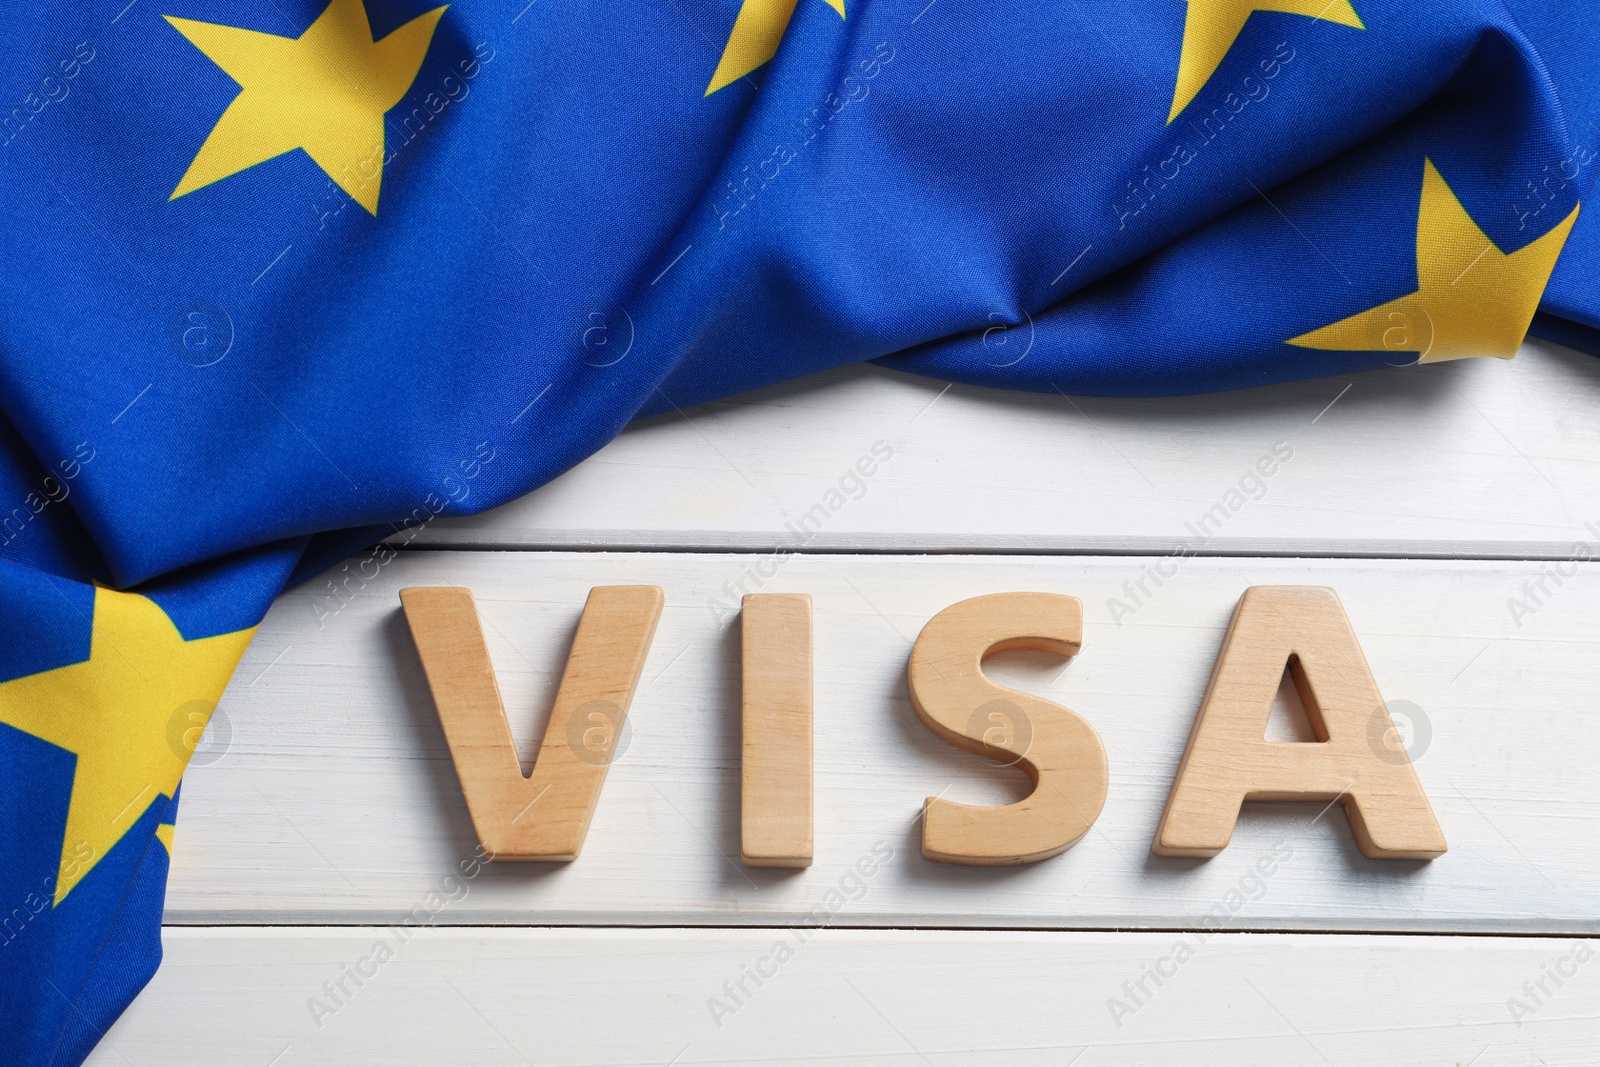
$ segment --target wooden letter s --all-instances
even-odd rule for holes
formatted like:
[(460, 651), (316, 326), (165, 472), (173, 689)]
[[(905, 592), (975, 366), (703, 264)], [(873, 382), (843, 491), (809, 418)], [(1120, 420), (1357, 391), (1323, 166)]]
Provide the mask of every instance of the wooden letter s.
[(1014, 764), (1028, 775), (1036, 788), (1026, 799), (1004, 806), (974, 806), (932, 797), (925, 799), (922, 852), (927, 859), (955, 864), (993, 866), (1031, 863), (1061, 854), (1087, 832), (1104, 805), (1108, 784), (1107, 756), (1097, 732), (1075, 712), (1052, 702), (995, 684), (982, 674), (981, 663), (990, 653), (1012, 649), (1037, 649), (1072, 657), (1081, 647), (1082, 611), (1077, 597), (1042, 593), (1008, 593), (975, 597), (945, 608), (925, 625), (913, 647), (908, 667), (909, 696), (918, 716), (939, 737), (965, 749)]

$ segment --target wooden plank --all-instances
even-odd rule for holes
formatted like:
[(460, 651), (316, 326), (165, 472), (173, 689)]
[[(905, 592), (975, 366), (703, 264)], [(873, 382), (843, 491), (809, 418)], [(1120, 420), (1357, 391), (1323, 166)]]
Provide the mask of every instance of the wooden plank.
[[(840, 915), (844, 924), (1067, 928), (1190, 927), (1220, 908), (1227, 928), (1592, 932), (1600, 919), (1600, 796), (1592, 764), (1600, 746), (1600, 575), (1595, 564), (1575, 564), (1532, 613), (1513, 620), (1506, 604), (1555, 568), (1532, 563), (1243, 559), (1168, 559), (1171, 575), (1155, 588), (1152, 558), (823, 556), (429, 551), (399, 554), (339, 603), (311, 585), (279, 599), (250, 649), (184, 786), (167, 914), (172, 923), (390, 923), (421, 908), (443, 923), (783, 925), (800, 921), (877, 842), (894, 849), (867, 896)], [(1384, 699), (1415, 733), (1416, 769), (1450, 846), (1435, 862), (1367, 860), (1340, 811), (1310, 804), (1248, 804), (1229, 847), (1211, 861), (1152, 857), (1150, 844), (1234, 605), (1246, 586), (1301, 584), (1337, 588)], [(478, 845), (397, 597), (400, 587), (451, 585), (472, 588), (526, 772), (591, 585), (659, 584), (667, 602), (581, 858), (566, 866), (490, 865), (445, 904), (436, 895)], [(1022, 590), (1074, 595), (1084, 603), (1083, 650), (1073, 658), (1016, 650), (991, 657), (985, 668), (996, 681), (1072, 707), (1098, 731), (1109, 757), (1110, 793), (1094, 828), (1062, 856), (1022, 868), (963, 870), (921, 859), (919, 815), (928, 796), (974, 804), (1006, 804), (1027, 793), (1022, 774), (941, 741), (917, 720), (904, 689), (908, 650), (922, 625), (948, 604), (982, 594)], [(740, 687), (737, 582), (755, 590), (808, 593), (815, 603), (815, 865), (803, 871), (751, 870), (740, 865)], [(1142, 580), (1149, 598), (1114, 621), (1107, 602), (1131, 603)], [(1257, 865), (1280, 856), (1270, 878)]]
[[(642, 422), (554, 483), (489, 514), (434, 523), (421, 537), (422, 543), (491, 546), (769, 549), (803, 527), (808, 547), (855, 550), (1163, 552), (1194, 536), (1188, 528), (1243, 481), (1247, 500), (1199, 548), (1216, 554), (1566, 558), (1590, 521), (1600, 522), (1600, 360), (1553, 345), (1530, 341), (1515, 361), (1471, 360), (1198, 397), (1151, 399), (1072, 398), (955, 386), (872, 367), (848, 368)], [(1258, 487), (1250, 477), (1258, 460), (1282, 441), (1294, 454)]]
[[(405, 942), (383, 929), (245, 929), (167, 929), (163, 969), (88, 1061), (92, 1066), (254, 1064), (299, 1067), (356, 1063), (422, 1067), (487, 1065), (798, 1064), (1134, 1067), (1180, 1062), (1198, 1067), (1280, 1067), (1284, 1064), (1358, 1064), (1369, 1067), (1457, 1064), (1478, 1067), (1591, 1067), (1600, 979), (1593, 943), (1541, 939), (1332, 935), (1174, 934), (822, 930), (805, 939), (794, 930), (424, 930)], [(1514, 1018), (1508, 1003), (1558, 966), (1570, 973), (1526, 1017)], [(369, 975), (334, 1001), (325, 988), (359, 968)], [(375, 962), (378, 943), (392, 945), (393, 958)], [(1159, 987), (1146, 975), (1166, 971)]]

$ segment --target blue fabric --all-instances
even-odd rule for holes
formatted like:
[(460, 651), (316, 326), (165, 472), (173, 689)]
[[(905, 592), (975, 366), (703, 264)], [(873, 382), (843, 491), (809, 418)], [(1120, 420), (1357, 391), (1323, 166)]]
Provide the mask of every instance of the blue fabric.
[[(781, 0), (55, 0), (9, 9), (0, 27), (0, 699), (5, 684), (89, 660), (99, 586), (146, 594), (191, 643), (259, 622), (271, 599), (364, 543), (512, 500), (596, 451), (632, 419), (866, 359), (952, 381), (1067, 393), (1154, 395), (1205, 392), (1416, 361), (1377, 331), (1368, 351), (1290, 343), (1422, 288), (1420, 200), (1435, 172), (1498, 257), (1547, 246), (1553, 254), (1600, 158), (1600, 22), (1581, 0), (1353, 0), (1350, 14), (1255, 10), (1183, 100), (1186, 18), (1229, 8), (1229, 0), (799, 0), (784, 28)], [(39, 896), (59, 867), (77, 765), (73, 752), (0, 720), (0, 1065), (77, 1064), (155, 970), (172, 796), (160, 795), (61, 901)], [(285, 111), (315, 146), (261, 118), (312, 83), (285, 80), (271, 100), (243, 83), (228, 57), (341, 27), (400, 44)], [(1534, 330), (1600, 354), (1600, 221), (1580, 214), (1546, 289), (1547, 267), (1528, 284), (1544, 290)], [(370, 113), (381, 142), (369, 165), (332, 162), (361, 125), (326, 117)], [(290, 148), (189, 188), (191, 176), (287, 135)], [(774, 58), (731, 45), (745, 21), (777, 20)], [(1534, 312), (1505, 312), (1498, 324), (1520, 338)], [(271, 80), (307, 55), (240, 77)]]

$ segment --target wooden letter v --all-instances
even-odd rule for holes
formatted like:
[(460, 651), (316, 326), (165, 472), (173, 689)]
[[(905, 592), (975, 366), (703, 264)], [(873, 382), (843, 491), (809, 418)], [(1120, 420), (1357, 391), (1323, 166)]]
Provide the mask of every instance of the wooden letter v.
[(600, 586), (590, 591), (531, 777), (523, 777), (471, 592), (451, 586), (402, 589), (400, 596), (476, 830), (485, 849), (495, 858), (569, 862), (579, 855), (663, 606), (663, 590), (653, 586)]

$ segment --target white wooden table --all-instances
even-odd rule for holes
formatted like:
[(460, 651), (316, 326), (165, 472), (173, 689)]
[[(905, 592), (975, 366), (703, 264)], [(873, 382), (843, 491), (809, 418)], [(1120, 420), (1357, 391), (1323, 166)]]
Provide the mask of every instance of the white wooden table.
[[(990, 392), (857, 367), (640, 424), (563, 479), (493, 514), (440, 524), (337, 602), (319, 581), (280, 599), (245, 658), (186, 782), (168, 899), (165, 966), (90, 1061), (149, 1065), (840, 1064), (1150, 1065), (1585, 1065), (1600, 1059), (1600, 780), (1600, 569), (1568, 561), (1580, 539), (1600, 545), (1600, 360), (1533, 343), (1512, 363), (1471, 361), (1183, 400), (1098, 400)], [(1365, 860), (1341, 813), (1306, 804), (1248, 805), (1230, 848), (1211, 861), (1156, 858), (1148, 848), (1233, 604), (1248, 584), (1330, 584), (1342, 596), (1384, 694), (1409, 720), (1417, 769), (1451, 845), (1434, 863)], [(450, 583), (474, 590), (519, 742), (530, 759), (588, 587), (622, 581), (662, 585), (668, 602), (583, 855), (571, 865), (471, 865), (476, 840), (398, 604), (400, 587)], [(1110, 753), (1110, 797), (1092, 832), (1063, 856), (1021, 869), (952, 868), (920, 858), (917, 817), (924, 796), (1002, 804), (1025, 791), (1021, 776), (940, 742), (911, 713), (903, 681), (909, 643), (934, 612), (964, 597), (1014, 589), (1071, 593), (1085, 603), (1084, 651), (1072, 660), (1015, 652), (991, 660), (994, 677), (1069, 705), (1094, 723)], [(738, 623), (717, 608), (745, 590), (810, 592), (816, 609), (816, 864), (801, 872), (738, 865)], [(1201, 551), (1130, 614), (1107, 607), (1218, 502), (1280, 441), (1293, 456), (1212, 529)], [(804, 915), (841, 886), (847, 899), (821, 933), (797, 935)], [(879, 441), (893, 452), (872, 477), (831, 489)], [(806, 552), (777, 562), (768, 554), (808, 514)], [(1268, 736), (1303, 736), (1288, 694)], [(893, 856), (857, 885), (845, 872), (874, 851)], [(1572, 572), (1533, 602), (1524, 586), (1554, 568)], [(1280, 857), (1270, 878), (1251, 874), (1266, 854)]]

